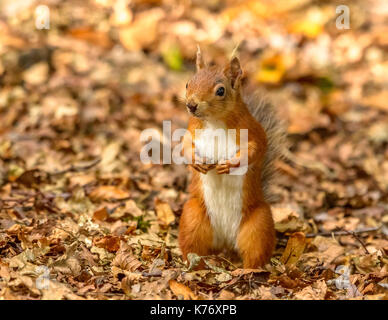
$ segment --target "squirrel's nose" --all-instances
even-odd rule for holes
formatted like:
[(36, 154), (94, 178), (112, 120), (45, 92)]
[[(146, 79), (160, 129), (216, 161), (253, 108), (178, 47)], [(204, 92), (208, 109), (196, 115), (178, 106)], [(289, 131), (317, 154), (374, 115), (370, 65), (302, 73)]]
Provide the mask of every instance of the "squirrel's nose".
[(188, 109), (189, 109), (191, 113), (194, 113), (196, 110), (198, 105), (197, 104), (189, 103), (186, 105)]

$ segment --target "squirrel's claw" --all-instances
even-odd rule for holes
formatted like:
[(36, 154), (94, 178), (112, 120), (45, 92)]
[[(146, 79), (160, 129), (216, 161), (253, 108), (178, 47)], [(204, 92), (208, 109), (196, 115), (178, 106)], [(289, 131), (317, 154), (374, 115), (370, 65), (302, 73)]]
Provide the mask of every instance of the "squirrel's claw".
[(239, 162), (235, 163), (229, 162), (231, 161), (227, 161), (223, 163), (219, 163), (216, 167), (217, 173), (220, 174), (229, 174), (230, 172), (230, 168), (234, 168), (239, 166), (240, 164)]
[(215, 166), (215, 164), (191, 164), (192, 167), (196, 170), (200, 172), (200, 173), (207, 174), (208, 171), (213, 169)]
[(191, 167), (197, 171), (201, 173), (205, 173), (204, 171), (199, 165), (195, 164), (190, 164)]
[(218, 164), (216, 167), (217, 173), (220, 174), (226, 174), (224, 173), (228, 174), (230, 170), (230, 164), (226, 163), (224, 164)]

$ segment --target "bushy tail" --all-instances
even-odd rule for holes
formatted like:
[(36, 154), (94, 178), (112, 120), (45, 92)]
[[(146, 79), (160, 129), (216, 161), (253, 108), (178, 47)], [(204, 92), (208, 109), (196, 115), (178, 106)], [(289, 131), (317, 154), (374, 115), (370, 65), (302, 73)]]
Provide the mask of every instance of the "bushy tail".
[(270, 186), (275, 177), (276, 172), (275, 167), (275, 161), (284, 157), (286, 148), (286, 133), (284, 123), (277, 117), (277, 113), (271, 102), (266, 98), (260, 90), (259, 90), (244, 96), (244, 101), (253, 117), (262, 125), (267, 137), (267, 151), (263, 160), (261, 181), (265, 199), (270, 202), (271, 200)]

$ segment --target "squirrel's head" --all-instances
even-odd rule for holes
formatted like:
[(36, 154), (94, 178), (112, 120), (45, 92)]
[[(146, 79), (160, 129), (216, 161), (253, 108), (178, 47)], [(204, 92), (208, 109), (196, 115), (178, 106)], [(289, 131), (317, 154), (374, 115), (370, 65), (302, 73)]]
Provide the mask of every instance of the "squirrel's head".
[(213, 66), (206, 66), (199, 47), (198, 47), (196, 63), (197, 71), (190, 81), (186, 85), (186, 106), (190, 114), (201, 119), (221, 119), (226, 117), (235, 107), (238, 98), (240, 100), (240, 85), (242, 73), (239, 61), (237, 57), (233, 58), (225, 67)]

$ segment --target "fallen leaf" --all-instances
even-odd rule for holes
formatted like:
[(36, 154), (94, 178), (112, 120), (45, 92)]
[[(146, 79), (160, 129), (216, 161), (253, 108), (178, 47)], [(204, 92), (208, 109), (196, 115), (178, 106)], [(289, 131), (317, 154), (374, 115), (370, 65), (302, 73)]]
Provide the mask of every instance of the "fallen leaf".
[(98, 221), (103, 221), (107, 219), (109, 215), (108, 214), (106, 207), (103, 207), (97, 210), (93, 213), (93, 220)]
[(121, 241), (120, 248), (115, 257), (112, 263), (112, 266), (115, 266), (124, 270), (130, 271), (132, 272), (137, 270), (142, 264), (135, 256), (132, 251), (131, 247), (127, 245), (124, 241)]
[(362, 274), (366, 274), (380, 271), (381, 267), (382, 267), (381, 263), (380, 258), (383, 254), (379, 251), (376, 251), (376, 252), (362, 256), (356, 256), (353, 258), (353, 262), (355, 265), (358, 271)]
[(41, 85), (45, 83), (47, 81), (49, 73), (49, 67), (46, 62), (43, 62), (35, 64), (33, 66), (24, 71), (23, 76), (24, 81), (29, 84), (34, 85)]
[(120, 237), (108, 235), (101, 238), (95, 238), (94, 241), (93, 240), (95, 246), (106, 249), (109, 252), (116, 252), (119, 250), (120, 246)]
[(189, 264), (188, 271), (194, 270), (193, 269), (198, 266), (202, 258), (196, 254), (194, 253), (188, 253), (187, 258), (188, 262), (189, 260)]
[(89, 196), (93, 201), (110, 200), (118, 200), (128, 198), (130, 194), (128, 191), (125, 191), (115, 186), (97, 186), (89, 195)]
[(229, 273), (225, 272), (221, 272), (223, 273), (220, 273), (215, 277), (218, 282), (226, 282), (231, 280), (232, 278), (232, 277)]
[(219, 299), (224, 300), (231, 300), (235, 298), (235, 294), (232, 292), (225, 289), (221, 290), (221, 291), (219, 295)]
[(100, 46), (107, 49), (112, 47), (112, 42), (109, 37), (107, 33), (91, 29), (90, 27), (81, 27), (79, 28), (74, 28), (69, 31), (69, 35), (80, 40), (88, 42), (92, 44)]
[(183, 63), (183, 59), (181, 54), (180, 49), (177, 45), (170, 45), (165, 48), (162, 53), (164, 62), (165, 62), (168, 67), (173, 70), (177, 70), (178, 71), (182, 69)]
[(177, 297), (181, 296), (186, 300), (197, 300), (197, 298), (195, 294), (193, 293), (191, 289), (183, 284), (179, 283), (178, 282), (174, 280), (170, 280), (169, 282), (169, 286), (172, 291)]
[(259, 82), (269, 83), (274, 84), (279, 83), (282, 79), (285, 73), (286, 69), (285, 64), (281, 55), (277, 54), (275, 55), (263, 58), (260, 64), (259, 69), (256, 74), (256, 80)]
[(272, 208), (271, 208), (275, 225), (276, 232), (277, 231), (282, 233), (287, 232), (291, 232), (300, 231), (302, 230), (304, 225), (302, 220), (300, 218), (299, 214), (293, 210), (289, 208), (278, 208), (274, 207)]
[(327, 286), (324, 280), (319, 280), (312, 285), (313, 286), (308, 286), (303, 289), (295, 294), (295, 298), (299, 300), (321, 300), (325, 298), (327, 291)]
[(65, 300), (63, 299), (72, 300), (83, 300), (85, 299), (73, 293), (70, 287), (63, 283), (53, 280), (49, 280), (47, 287), (47, 289), (42, 289), (42, 300)]
[(366, 106), (370, 106), (378, 109), (387, 111), (388, 109), (387, 101), (388, 99), (388, 92), (385, 90), (381, 90), (381, 91), (375, 94), (367, 96), (362, 99), (362, 103), (366, 105)]
[(338, 244), (338, 242), (334, 239), (320, 236), (316, 236), (310, 245), (317, 248), (318, 252), (312, 252), (304, 253), (300, 259), (304, 262), (302, 263), (307, 263), (307, 260), (313, 258), (317, 259), (326, 267), (330, 265), (333, 261), (335, 259), (344, 253), (345, 248)]
[(168, 225), (174, 222), (175, 221), (175, 217), (172, 210), (170, 206), (167, 202), (162, 201), (158, 199), (156, 199), (155, 202), (155, 207), (158, 219), (163, 223), (163, 224)]
[(296, 263), (299, 259), (303, 252), (306, 246), (306, 239), (304, 233), (300, 232), (296, 232), (291, 235), (287, 243), (287, 245), (285, 250), (280, 260), (283, 264), (287, 265), (291, 265)]
[[(129, 50), (140, 50), (147, 47), (152, 44), (156, 40), (159, 33), (158, 27), (158, 23), (164, 16), (164, 11), (159, 8), (155, 8), (141, 13), (135, 16), (135, 20), (127, 26), (120, 28), (119, 33), (119, 37), (120, 41), (125, 48)], [(147, 35), (144, 34), (144, 30), (147, 30)]]
[(303, 288), (306, 286), (306, 282), (305, 284), (301, 279), (294, 279), (289, 276), (286, 274), (282, 274), (279, 276), (273, 277), (270, 281), (270, 283), (274, 283), (288, 289)]
[(51, 266), (56, 272), (60, 272), (64, 274), (70, 274), (76, 276), (77, 276), (81, 273), (82, 269), (79, 259), (79, 255), (77, 252), (78, 244), (75, 240), (70, 246), (68, 246), (65, 254), (57, 260), (53, 262)]
[(320, 21), (318, 21), (311, 19), (307, 19), (305, 20), (297, 21), (294, 23), (290, 25), (289, 29), (290, 33), (302, 34), (303, 35), (309, 38), (315, 38), (321, 34), (323, 30), (324, 30), (323, 25)]
[(231, 272), (231, 274), (235, 277), (236, 277), (248, 274), (255, 274), (264, 273), (269, 274), (267, 273), (269, 272), (264, 269), (243, 269), (239, 268)]

